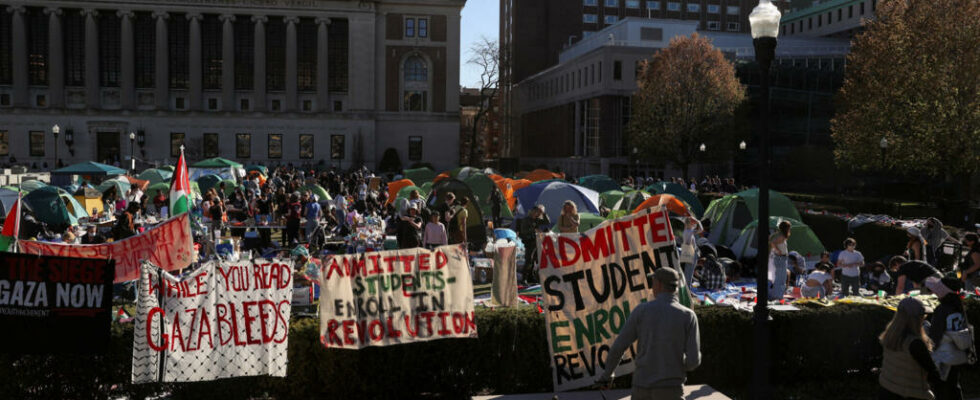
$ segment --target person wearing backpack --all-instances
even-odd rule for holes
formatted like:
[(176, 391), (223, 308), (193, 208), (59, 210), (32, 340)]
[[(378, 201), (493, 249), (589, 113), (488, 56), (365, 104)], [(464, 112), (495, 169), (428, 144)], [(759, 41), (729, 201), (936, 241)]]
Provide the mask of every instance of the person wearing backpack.
[(940, 298), (940, 305), (935, 308), (928, 329), (928, 335), (935, 346), (933, 358), (937, 365), (940, 375), (940, 379), (933, 388), (936, 399), (941, 400), (949, 399), (960, 400), (964, 397), (959, 383), (960, 372), (968, 365), (968, 352), (973, 346), (973, 335), (969, 328), (967, 316), (959, 293), (962, 288), (962, 282), (954, 278), (945, 278), (930, 284), (930, 290)]

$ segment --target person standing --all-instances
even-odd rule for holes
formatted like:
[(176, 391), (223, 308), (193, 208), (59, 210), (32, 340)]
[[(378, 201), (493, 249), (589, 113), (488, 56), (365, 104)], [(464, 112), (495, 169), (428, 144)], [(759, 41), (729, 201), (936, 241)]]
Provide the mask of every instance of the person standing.
[(968, 356), (966, 352), (973, 339), (969, 327), (967, 316), (960, 295), (960, 291), (963, 287), (960, 280), (953, 278), (944, 278), (937, 284), (932, 286), (932, 290), (940, 300), (940, 304), (935, 308), (927, 331), (929, 337), (936, 348), (933, 357), (941, 378), (933, 388), (937, 399), (943, 400), (947, 399), (962, 400), (963, 396), (959, 381), (960, 374), (967, 364)]
[(920, 261), (926, 261), (925, 254), (925, 249), (927, 244), (924, 238), (923, 238), (919, 229), (915, 227), (911, 227), (907, 229), (908, 240), (906, 252), (905, 256), (911, 261), (913, 260)]
[(302, 209), (302, 205), (299, 201), (299, 197), (295, 193), (290, 195), (289, 202), (287, 207), (285, 243), (286, 246), (291, 246), (295, 244), (299, 241), (299, 232)]
[(528, 212), (527, 216), (519, 220), (518, 229), (518, 235), (525, 247), (524, 268), (522, 274), (524, 282), (531, 282), (537, 280), (533, 270), (537, 261), (537, 247), (536, 238), (541, 226), (550, 226), (550, 220), (545, 212), (544, 205), (537, 205)]
[(449, 235), (449, 244), (465, 244), (468, 248), (467, 231), (467, 225), (468, 213), (467, 206), (469, 203), (469, 199), (465, 197), (462, 197), (459, 202), (450, 209), (449, 216), (449, 225), (448, 229)]
[(930, 388), (931, 384), (938, 383), (939, 375), (931, 356), (931, 342), (924, 330), (925, 308), (919, 300), (912, 296), (901, 301), (896, 312), (879, 339), (883, 348), (883, 359), (879, 377), (879, 400), (918, 399), (936, 399)]
[(319, 225), (319, 222), (322, 215), (322, 208), (315, 198), (311, 198), (309, 195), (303, 194), (309, 201), (305, 207), (305, 215), (306, 219), (305, 232), (308, 241), (312, 241), (312, 239), (314, 232)]
[(859, 296), (860, 278), (860, 268), (864, 266), (864, 259), (862, 253), (856, 250), (856, 240), (852, 238), (848, 238), (843, 242), (845, 249), (838, 256), (837, 267), (841, 269), (841, 296), (849, 296), (847, 295)]
[(605, 369), (596, 382), (605, 385), (611, 383), (612, 375), (626, 350), (636, 341), (635, 369), (632, 379), (632, 399), (661, 399), (680, 400), (683, 396), (683, 385), (686, 380), (686, 373), (700, 366), (701, 359), (698, 320), (694, 312), (678, 302), (676, 291), (681, 278), (679, 273), (671, 268), (659, 268), (651, 276), (655, 300), (640, 304), (631, 312), (608, 354)]
[(424, 247), (431, 250), (436, 247), (448, 244), (447, 232), (445, 226), (440, 222), (437, 214), (431, 214), (429, 223), (425, 225), (423, 236), (423, 241)]
[(700, 257), (697, 244), (697, 239), (704, 230), (699, 220), (693, 217), (688, 217), (683, 234), (680, 258), (680, 262), (683, 268), (685, 281), (683, 282), (690, 287), (693, 282), (694, 273), (696, 264)]
[(490, 196), (492, 221), (494, 229), (500, 225), (501, 204), (505, 201), (499, 188), (495, 184), (491, 191)]
[(560, 233), (579, 233), (580, 217), (578, 213), (576, 204), (570, 200), (566, 200), (563, 205), (561, 213), (559, 217), (558, 226)]
[(967, 290), (973, 292), (977, 286), (980, 276), (980, 240), (980, 236), (976, 233), (971, 232), (964, 235), (963, 244), (968, 250), (967, 254), (960, 265), (961, 277)]
[(407, 215), (400, 218), (398, 223), (397, 238), (398, 244), (401, 249), (415, 248), (421, 246), (420, 233), (422, 226), (422, 221), (418, 216), (418, 210), (414, 208), (407, 208)]
[(770, 249), (769, 272), (769, 281), (770, 287), (769, 296), (769, 300), (777, 300), (782, 299), (785, 293), (788, 274), (787, 268), (788, 264), (788, 242), (791, 232), (791, 223), (788, 221), (783, 221), (778, 224), (777, 231), (771, 235), (769, 239)]

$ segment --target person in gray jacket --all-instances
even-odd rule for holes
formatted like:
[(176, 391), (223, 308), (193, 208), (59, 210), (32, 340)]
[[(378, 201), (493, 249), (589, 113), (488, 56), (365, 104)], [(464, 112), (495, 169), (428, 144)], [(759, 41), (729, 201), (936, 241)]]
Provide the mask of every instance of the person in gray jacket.
[(679, 400), (683, 398), (683, 385), (686, 380), (686, 372), (697, 368), (701, 363), (699, 330), (697, 316), (692, 310), (680, 304), (676, 296), (677, 287), (680, 281), (680, 274), (672, 268), (659, 268), (651, 275), (655, 300), (641, 304), (632, 311), (610, 350), (605, 364), (606, 368), (596, 382), (605, 386), (612, 382), (612, 375), (626, 350), (637, 340), (636, 364), (632, 382), (632, 399)]

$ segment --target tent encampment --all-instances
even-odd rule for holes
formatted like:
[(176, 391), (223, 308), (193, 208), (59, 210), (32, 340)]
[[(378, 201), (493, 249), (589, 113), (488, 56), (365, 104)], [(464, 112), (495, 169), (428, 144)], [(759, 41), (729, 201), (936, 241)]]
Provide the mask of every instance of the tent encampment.
[(79, 202), (83, 209), (91, 214), (94, 209), (97, 213), (101, 213), (104, 209), (104, 205), (102, 201), (102, 193), (95, 189), (90, 187), (82, 187), (73, 193), (75, 200)]
[(599, 194), (593, 190), (565, 182), (549, 182), (547, 183), (536, 183), (517, 191), (516, 196), (518, 200), (518, 209), (515, 215), (519, 217), (526, 216), (526, 212), (536, 205), (540, 204), (545, 206), (545, 210), (552, 223), (556, 223), (562, 207), (565, 200), (572, 200), (576, 205), (579, 213), (590, 213), (599, 214), (598, 206)]
[(308, 191), (317, 196), (318, 196), (318, 202), (327, 201), (332, 200), (327, 191), (323, 187), (318, 184), (314, 184), (310, 185), (307, 185), (300, 188), (300, 192)]
[(600, 175), (590, 175), (579, 178), (578, 183), (580, 185), (591, 189), (601, 193), (614, 190), (620, 190), (620, 185), (611, 178), (606, 175)]
[(640, 190), (633, 190), (625, 193), (621, 199), (611, 208), (614, 210), (622, 210), (631, 212), (641, 205), (645, 201), (651, 197), (650, 193)]
[(36, 180), (26, 180), (21, 182), (19, 186), (22, 191), (29, 192), (33, 191), (40, 188), (48, 186), (46, 183)]
[(51, 229), (57, 232), (62, 231), (69, 226), (78, 225), (78, 219), (88, 217), (88, 214), (82, 205), (77, 202), (71, 195), (62, 189), (52, 186), (47, 186), (33, 191), (23, 198), (25, 203), (33, 211), (35, 218), (39, 221), (49, 225)]
[(98, 176), (121, 175), (126, 173), (126, 170), (116, 167), (91, 161), (74, 164), (52, 171), (52, 174), (59, 175), (79, 175)]
[[(488, 217), (492, 216), (492, 207), (491, 194), (493, 190), (498, 189), (497, 184), (488, 176), (481, 173), (476, 174), (472, 174), (464, 180), (464, 183), (469, 186), (474, 193), (483, 214)], [(500, 217), (510, 219), (514, 217), (502, 192), (500, 203)]]
[(479, 206), (478, 200), (470, 187), (460, 180), (452, 178), (448, 178), (439, 181), (433, 185), (433, 192), (437, 194), (436, 196), (430, 196), (427, 201), (428, 207), (433, 207), (444, 202), (446, 194), (452, 192), (458, 200), (465, 197), (469, 199), (469, 203), (466, 208), (468, 212), (467, 224), (467, 238), (471, 248), (482, 249), (485, 247), (487, 234), (483, 219), (483, 215)]
[(407, 169), (403, 171), (404, 178), (409, 179), (417, 185), (421, 185), (427, 182), (432, 182), (435, 178), (437, 174), (430, 169), (425, 167), (420, 168), (412, 169)]
[(110, 189), (114, 189), (118, 197), (122, 197), (126, 196), (131, 187), (129, 180), (124, 177), (118, 177), (109, 179), (102, 182), (97, 188), (97, 190), (105, 195)]
[(170, 181), (173, 174), (169, 171), (160, 169), (152, 168), (144, 171), (137, 176), (138, 179), (149, 181), (150, 185), (162, 182), (166, 182)]
[[(702, 219), (710, 223), (708, 238), (712, 243), (728, 246), (736, 239), (743, 229), (758, 218), (758, 207), (759, 193), (758, 189), (752, 189), (728, 195), (711, 202)], [(778, 192), (770, 190), (770, 199), (769, 216), (789, 218), (797, 221), (801, 220), (800, 214), (790, 200), (784, 195)]]
[[(769, 234), (775, 232), (779, 223), (783, 221), (788, 221), (792, 224), (791, 233), (787, 244), (790, 251), (795, 251), (811, 261), (817, 259), (825, 249), (819, 239), (810, 227), (797, 220), (789, 218), (774, 216), (769, 219)], [(758, 220), (748, 224), (740, 233), (730, 247), (738, 258), (754, 258), (757, 254), (757, 235)]]
[(543, 169), (537, 169), (519, 177), (522, 179), (526, 179), (535, 182), (552, 179), (564, 179), (565, 175), (562, 173), (557, 173), (553, 172)]
[(202, 193), (208, 191), (212, 188), (216, 187), (222, 179), (220, 176), (213, 174), (207, 175), (201, 177), (196, 180)]
[(698, 218), (703, 218), (705, 211), (704, 207), (696, 195), (682, 185), (671, 182), (658, 182), (648, 186), (644, 190), (652, 194), (670, 194), (685, 202), (689, 207), (691, 212)]
[(611, 190), (600, 193), (600, 206), (602, 206), (611, 209), (615, 206), (624, 195), (624, 191), (618, 190)]
[(386, 205), (396, 201), (399, 190), (407, 186), (415, 186), (413, 181), (409, 179), (401, 179), (401, 180), (390, 182), (387, 187), (388, 189), (388, 197), (386, 201)]

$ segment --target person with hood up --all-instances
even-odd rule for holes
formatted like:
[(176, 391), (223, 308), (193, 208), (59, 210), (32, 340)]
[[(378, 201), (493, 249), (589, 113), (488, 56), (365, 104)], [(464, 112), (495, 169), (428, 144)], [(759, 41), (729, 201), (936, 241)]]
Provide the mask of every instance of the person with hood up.
[(943, 225), (941, 221), (934, 217), (932, 217), (927, 220), (926, 227), (920, 231), (927, 244), (926, 248), (926, 259), (929, 264), (934, 265), (938, 265), (940, 248), (945, 240), (949, 238), (949, 234), (943, 229)]

